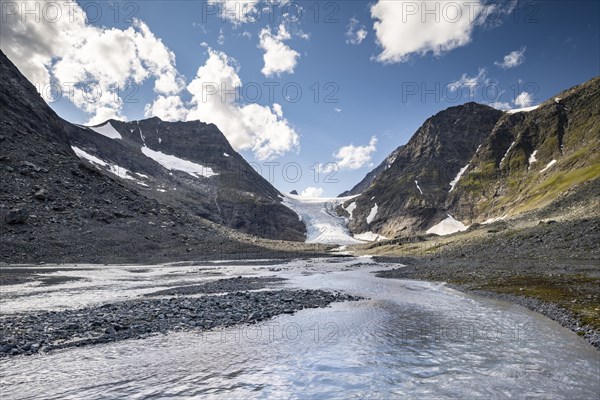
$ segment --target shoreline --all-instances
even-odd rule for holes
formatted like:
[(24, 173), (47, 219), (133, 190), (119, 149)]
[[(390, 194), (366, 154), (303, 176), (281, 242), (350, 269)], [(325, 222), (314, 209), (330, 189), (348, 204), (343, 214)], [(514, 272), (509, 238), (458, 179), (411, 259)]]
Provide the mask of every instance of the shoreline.
[[(502, 280), (494, 281), (495, 276), (486, 276), (483, 268), (479, 270), (480, 274), (473, 278), (476, 268), (463, 268), (467, 271), (456, 269), (456, 260), (432, 259), (425, 260), (411, 257), (394, 258), (382, 257), (374, 257), (379, 263), (401, 263), (406, 266), (398, 269), (377, 272), (376, 276), (389, 279), (412, 279), (430, 282), (443, 283), (448, 287), (465, 293), (508, 302), (522, 306), (532, 311), (539, 313), (576, 333), (597, 350), (600, 350), (600, 329), (593, 325), (585, 322), (576, 313), (562, 306), (561, 302), (547, 300), (529, 295), (512, 293), (504, 287)], [(520, 276), (518, 270), (513, 272), (515, 277), (519, 277), (526, 280), (534, 276)], [(449, 270), (442, 273), (438, 270), (442, 264)], [(484, 265), (484, 262), (471, 260), (469, 264), (477, 264)], [(555, 276), (559, 285), (561, 279)], [(463, 260), (460, 264), (466, 264)]]

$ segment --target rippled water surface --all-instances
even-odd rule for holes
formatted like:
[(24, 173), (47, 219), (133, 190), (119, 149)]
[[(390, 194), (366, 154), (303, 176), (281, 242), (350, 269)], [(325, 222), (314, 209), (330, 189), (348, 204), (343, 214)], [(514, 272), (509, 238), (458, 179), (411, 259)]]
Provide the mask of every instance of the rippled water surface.
[(403, 398), (436, 399), (445, 398), (596, 399), (600, 390), (600, 353), (573, 333), (541, 315), (511, 304), (466, 295), (437, 284), (376, 278), (371, 272), (391, 267), (372, 263), (369, 259), (321, 259), (266, 266), (236, 266), (222, 263), (200, 266), (127, 267), (123, 266), (99, 267), (91, 271), (72, 270), (54, 273), (63, 276), (87, 276), (89, 280), (44, 287), (28, 284), (3, 288), (0, 304), (1, 313), (23, 312), (28, 310), (59, 309), (133, 298), (160, 288), (237, 275), (277, 275), (290, 279), (283, 287), (340, 290), (369, 298), (360, 302), (338, 303), (324, 309), (304, 310), (292, 315), (283, 315), (261, 324), (204, 332), (196, 331), (153, 336), (142, 340), (131, 340), (0, 361), (2, 398), (166, 398), (170, 397), (205, 398)]

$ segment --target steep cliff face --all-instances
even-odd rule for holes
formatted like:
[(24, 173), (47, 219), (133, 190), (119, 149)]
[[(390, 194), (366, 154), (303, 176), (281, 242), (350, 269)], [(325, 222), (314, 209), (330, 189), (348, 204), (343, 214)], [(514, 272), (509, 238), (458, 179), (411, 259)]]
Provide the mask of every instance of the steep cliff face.
[(142, 121), (124, 122), (111, 120), (95, 127), (81, 127), (64, 122), (73, 145), (78, 149), (111, 165), (118, 165), (130, 172), (132, 178), (127, 184), (134, 185), (146, 195), (228, 227), (264, 238), (303, 241), (305, 237), (305, 227), (291, 210), (281, 204), (280, 193), (251, 167), (230, 145), (225, 137), (216, 126), (198, 121), (182, 122), (164, 122), (156, 117)]
[(563, 92), (543, 103), (537, 108), (528, 112), (506, 113), (498, 122), (480, 149), (470, 161), (468, 167), (447, 200), (446, 207), (453, 215), (466, 223), (481, 222), (491, 219), (514, 215), (545, 206), (566, 192), (587, 181), (597, 179), (600, 175), (600, 78), (596, 78), (583, 84)]
[(435, 219), (443, 214), (444, 206), (454, 180), (489, 134), (503, 113), (490, 107), (473, 103), (468, 103), (463, 105), (449, 108), (428, 119), (408, 142), (395, 151), (376, 169), (375, 173), (367, 176), (364, 181), (351, 190), (350, 194), (362, 193), (359, 197), (344, 204), (344, 208), (352, 207), (352, 216), (347, 210), (340, 210), (351, 218), (349, 227), (354, 234), (372, 232), (388, 237), (393, 237), (400, 232), (409, 233), (423, 231)]

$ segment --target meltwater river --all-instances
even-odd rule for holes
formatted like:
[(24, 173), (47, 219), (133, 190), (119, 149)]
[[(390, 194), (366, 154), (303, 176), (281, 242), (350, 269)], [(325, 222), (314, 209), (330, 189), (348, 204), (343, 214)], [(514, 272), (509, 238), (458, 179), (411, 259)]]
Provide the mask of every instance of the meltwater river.
[(126, 266), (105, 266), (54, 272), (58, 276), (86, 277), (81, 281), (72, 281), (53, 286), (26, 284), (3, 287), (0, 296), (0, 312), (4, 314), (52, 309), (56, 310), (134, 298), (162, 287), (241, 275), (277, 275), (288, 279), (281, 287), (332, 290), (338, 290), (368, 298), (360, 302), (337, 303), (327, 308), (302, 310), (293, 315), (281, 315), (264, 323), (206, 332), (191, 331), (59, 351), (31, 356), (22, 356), (0, 360), (0, 391), (2, 399), (176, 398), (326, 398), (505, 399), (597, 399), (600, 392), (600, 353), (577, 335), (541, 315), (511, 304), (463, 294), (439, 284), (378, 278), (371, 272), (392, 267), (374, 263), (368, 258), (353, 259), (321, 259), (296, 261), (275, 265), (234, 265), (227, 263), (210, 263), (202, 265)]

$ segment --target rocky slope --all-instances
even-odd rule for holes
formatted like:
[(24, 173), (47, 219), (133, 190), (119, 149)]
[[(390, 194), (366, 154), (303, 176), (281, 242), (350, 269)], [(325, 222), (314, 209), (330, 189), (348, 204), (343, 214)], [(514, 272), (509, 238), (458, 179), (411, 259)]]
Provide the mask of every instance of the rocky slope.
[(599, 77), (566, 91), (543, 103), (535, 110), (503, 115), (480, 149), (473, 157), (447, 202), (446, 207), (452, 215), (469, 224), (496, 218), (511, 217), (526, 211), (542, 208), (554, 201), (562, 194), (600, 176), (600, 81)]
[(228, 227), (263, 238), (302, 241), (305, 236), (305, 227), (291, 210), (281, 204), (280, 193), (251, 167), (230, 145), (225, 137), (214, 124), (206, 124), (199, 121), (183, 122), (164, 122), (156, 117), (147, 120), (128, 122), (111, 120), (95, 127), (83, 127), (63, 122), (72, 144), (78, 151), (78, 155), (91, 160), (100, 169), (120, 176), (124, 184), (134, 187), (146, 196)]
[[(443, 230), (438, 228), (446, 224), (454, 228), (465, 229), (467, 225), (511, 217), (549, 206), (566, 193), (577, 189), (585, 182), (597, 179), (600, 175), (600, 159), (597, 151), (600, 146), (600, 77), (588, 82), (561, 93), (532, 110), (517, 112), (504, 112), (473, 103), (447, 109), (428, 119), (407, 144), (398, 148), (379, 166), (354, 188), (345, 194), (362, 194), (338, 209), (339, 214), (351, 217), (350, 228), (353, 233), (373, 232), (389, 238)], [(588, 196), (587, 208), (592, 209), (594, 196)], [(554, 209), (554, 217), (561, 211)]]
[(443, 215), (442, 207), (448, 196), (453, 180), (475, 152), (501, 117), (503, 113), (490, 107), (473, 103), (469, 103), (450, 108), (430, 117), (408, 142), (392, 153), (378, 168), (348, 193), (362, 195), (344, 204), (345, 209), (354, 203), (355, 207), (351, 216), (350, 229), (355, 233), (373, 232), (388, 237), (393, 237), (400, 232), (409, 233), (421, 231), (427, 228), (431, 221)]
[(63, 122), (47, 105), (33, 87), (4, 54), (0, 52), (0, 177), (0, 262), (19, 263), (42, 261), (49, 262), (140, 262), (191, 259), (202, 257), (231, 257), (235, 254), (258, 254), (262, 250), (254, 239), (213, 223), (182, 208), (176, 209), (166, 202), (145, 195), (146, 189), (135, 182), (143, 182), (141, 175), (128, 176), (137, 180), (121, 179), (113, 174), (99, 169), (98, 165), (79, 159), (73, 150)]

